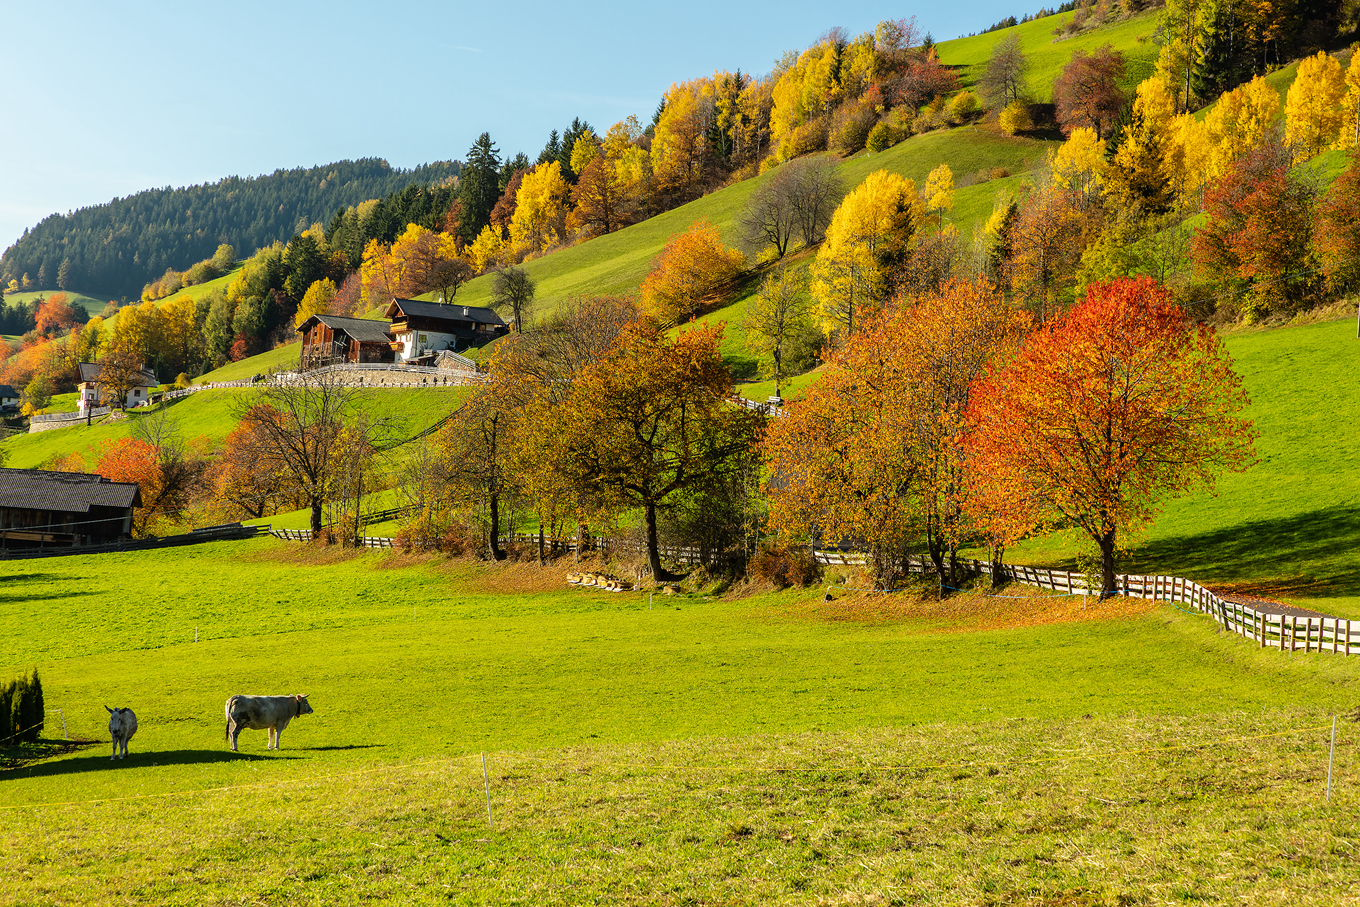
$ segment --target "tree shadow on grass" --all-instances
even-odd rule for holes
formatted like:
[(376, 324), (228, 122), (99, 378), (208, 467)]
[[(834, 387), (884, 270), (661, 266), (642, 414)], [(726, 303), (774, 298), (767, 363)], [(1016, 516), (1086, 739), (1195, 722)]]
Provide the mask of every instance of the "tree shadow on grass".
[(88, 590), (69, 589), (49, 594), (39, 595), (17, 591), (11, 592), (0, 591), (0, 602), (18, 601), (23, 602), (57, 601), (92, 595), (94, 591)]
[(1273, 595), (1302, 598), (1360, 595), (1360, 508), (1336, 506), (1275, 520), (1254, 520), (1198, 534), (1157, 540), (1138, 547), (1126, 557), (1129, 572), (1184, 576), (1211, 586), (1232, 586), (1234, 591), (1266, 597)]
[(279, 754), (235, 753), (228, 750), (176, 750), (140, 753), (133, 751), (124, 759), (111, 761), (109, 744), (88, 744), (100, 747), (99, 752), (63, 760), (29, 763), (0, 772), (0, 782), (13, 780), (119, 770), (125, 768), (144, 768), (154, 766), (193, 765), (246, 761), (250, 762), (299, 759), (304, 757)]

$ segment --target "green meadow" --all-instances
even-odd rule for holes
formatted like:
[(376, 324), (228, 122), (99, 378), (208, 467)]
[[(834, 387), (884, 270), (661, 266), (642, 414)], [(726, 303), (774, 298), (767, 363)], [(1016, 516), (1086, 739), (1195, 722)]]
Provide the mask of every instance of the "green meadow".
[[(240, 903), (243, 899), (415, 903), (784, 903), (895, 891), (907, 902), (959, 904), (1087, 891), (1087, 903), (1142, 903), (1180, 887), (1210, 901), (1352, 885), (1357, 871), (1345, 848), (1360, 790), (1353, 726), (1345, 728), (1333, 802), (1323, 802), (1326, 716), (1353, 706), (1360, 663), (1335, 657), (1280, 655), (1216, 633), (1211, 621), (1166, 607), (1123, 602), (1098, 607), (1023, 593), (1006, 602), (967, 595), (945, 603), (851, 595), (827, 605), (820, 589), (733, 597), (617, 595), (563, 586), (559, 569), (322, 551), (269, 539), (164, 551), (0, 564), (0, 664), (40, 669), (54, 726), (93, 744), (65, 750), (48, 731), (49, 758), (0, 771), (0, 901), (7, 903)], [(277, 754), (264, 750), (264, 732), (243, 732), (241, 754), (226, 752), (222, 704), (234, 692), (308, 693), (317, 711), (290, 724)], [(127, 761), (111, 762), (103, 746), (104, 705), (133, 706), (141, 722)], [(1203, 847), (1249, 833), (1256, 861), (1243, 867)]]

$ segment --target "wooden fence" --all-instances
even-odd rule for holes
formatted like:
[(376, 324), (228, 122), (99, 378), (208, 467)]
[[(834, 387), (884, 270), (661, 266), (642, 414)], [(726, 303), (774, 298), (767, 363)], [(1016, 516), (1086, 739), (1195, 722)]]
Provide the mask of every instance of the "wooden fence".
[(246, 526), (236, 523), (219, 526), (198, 528), (188, 533), (155, 538), (122, 540), (103, 544), (29, 548), (13, 548), (0, 550), (0, 560), (11, 560), (91, 554), (141, 551), (223, 540), (249, 539), (268, 531), (268, 527)]
[[(360, 536), (351, 540), (357, 547), (393, 549), (397, 547), (393, 538)], [(269, 532), (272, 536), (283, 540), (309, 542), (313, 540), (313, 533), (309, 530), (270, 529)]]
[[(1345, 655), (1360, 654), (1360, 622), (1338, 618), (1261, 612), (1246, 605), (1221, 598), (1210, 590), (1188, 579), (1168, 576), (1117, 575), (1116, 582), (1120, 595), (1182, 604), (1213, 618), (1224, 629), (1254, 641), (1262, 648), (1275, 648), (1281, 651), (1332, 652)], [(1047, 589), (1060, 594), (1077, 595), (1092, 594), (1082, 573), (1018, 565), (1002, 565), (1004, 578), (1020, 584)], [(860, 566), (867, 561), (862, 553), (837, 551), (816, 551), (815, 558), (825, 565)], [(935, 567), (928, 557), (912, 555), (907, 558), (905, 568), (914, 573), (932, 573)], [(959, 563), (967, 572), (990, 576), (993, 568), (986, 562), (961, 558)]]

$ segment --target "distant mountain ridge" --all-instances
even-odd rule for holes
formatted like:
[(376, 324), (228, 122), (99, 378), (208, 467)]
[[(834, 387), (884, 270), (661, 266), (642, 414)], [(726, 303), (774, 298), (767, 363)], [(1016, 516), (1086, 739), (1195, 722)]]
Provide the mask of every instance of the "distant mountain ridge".
[(211, 256), (221, 243), (231, 244), (242, 257), (276, 241), (285, 241), (314, 222), (327, 223), (338, 209), (389, 196), (413, 185), (437, 185), (458, 176), (462, 165), (456, 161), (435, 162), (407, 170), (393, 168), (382, 158), (366, 158), (306, 168), (282, 170), (255, 178), (228, 177), (211, 184), (148, 190), (65, 215), (53, 213), (4, 251), (0, 266), (5, 284), (28, 275), (35, 288), (73, 287), (114, 297), (136, 298), (146, 283), (162, 276), (167, 268), (182, 269)]

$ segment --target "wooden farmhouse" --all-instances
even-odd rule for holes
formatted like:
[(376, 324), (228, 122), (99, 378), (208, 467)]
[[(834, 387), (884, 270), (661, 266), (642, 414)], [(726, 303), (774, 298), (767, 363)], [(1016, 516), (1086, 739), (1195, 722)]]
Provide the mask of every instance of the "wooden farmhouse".
[(478, 347), (509, 332), (509, 326), (490, 308), (465, 306), (398, 298), (394, 298), (384, 313), (391, 321), (392, 346), (397, 363), (418, 364), (431, 364), (439, 352), (446, 350), (456, 352), (472, 347)]
[(28, 469), (0, 468), (0, 549), (43, 547), (66, 547), (114, 542), (130, 536), (134, 508), (141, 506), (139, 486), (135, 483), (118, 483), (98, 475)]
[(11, 386), (6, 384), (0, 384), (0, 410), (10, 410), (17, 409), (21, 398), (20, 393)]
[(394, 363), (393, 338), (388, 332), (389, 327), (386, 323), (369, 319), (359, 319), (332, 315), (318, 314), (310, 317), (297, 328), (302, 337), (299, 367), (304, 370), (342, 363)]
[[(102, 368), (98, 363), (79, 363), (78, 411), (81, 416), (87, 416), (90, 410), (99, 406), (113, 405), (118, 402), (112, 400), (102, 385), (100, 379)], [(150, 389), (158, 385), (155, 375), (148, 369), (142, 368), (135, 386), (128, 390), (120, 404), (125, 410), (148, 402), (150, 398)]]

